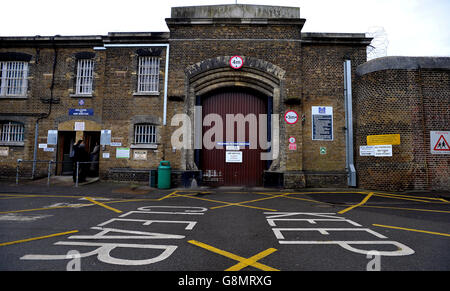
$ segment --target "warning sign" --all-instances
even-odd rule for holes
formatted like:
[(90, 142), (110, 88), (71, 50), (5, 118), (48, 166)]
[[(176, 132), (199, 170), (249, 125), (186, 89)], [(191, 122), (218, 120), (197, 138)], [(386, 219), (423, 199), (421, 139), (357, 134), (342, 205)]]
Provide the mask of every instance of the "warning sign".
[(430, 131), (430, 146), (431, 154), (450, 154), (450, 143), (449, 145), (450, 137), (450, 131)]

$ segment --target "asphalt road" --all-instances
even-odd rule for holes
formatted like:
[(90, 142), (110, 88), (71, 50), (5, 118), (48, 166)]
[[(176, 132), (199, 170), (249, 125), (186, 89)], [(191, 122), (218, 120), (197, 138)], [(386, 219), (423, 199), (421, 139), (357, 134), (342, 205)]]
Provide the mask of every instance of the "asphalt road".
[(403, 194), (344, 189), (287, 190), (226, 188), (189, 190), (183, 189), (160, 190), (121, 184), (98, 183), (77, 188), (67, 185), (46, 187), (35, 185), (18, 186), (2, 183), (0, 194), (0, 270), (21, 270), (144, 271), (222, 271), (226, 270), (245, 271), (312, 271), (355, 271), (378, 270), (385, 271), (450, 270), (450, 203), (437, 193)]

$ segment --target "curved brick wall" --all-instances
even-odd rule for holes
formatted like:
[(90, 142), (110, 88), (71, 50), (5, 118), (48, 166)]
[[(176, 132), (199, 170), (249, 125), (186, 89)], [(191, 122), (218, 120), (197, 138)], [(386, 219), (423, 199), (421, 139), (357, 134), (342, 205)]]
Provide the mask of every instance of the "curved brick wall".
[[(450, 155), (431, 155), (430, 150), (430, 131), (450, 130), (450, 58), (436, 58), (386, 57), (368, 62), (358, 67), (356, 80), (357, 88), (354, 94), (355, 140), (355, 160), (358, 178), (358, 187), (369, 189), (388, 190), (450, 190)], [(366, 136), (380, 134), (401, 134), (401, 145), (393, 145), (393, 157), (375, 157), (359, 156), (359, 146), (367, 144)]]

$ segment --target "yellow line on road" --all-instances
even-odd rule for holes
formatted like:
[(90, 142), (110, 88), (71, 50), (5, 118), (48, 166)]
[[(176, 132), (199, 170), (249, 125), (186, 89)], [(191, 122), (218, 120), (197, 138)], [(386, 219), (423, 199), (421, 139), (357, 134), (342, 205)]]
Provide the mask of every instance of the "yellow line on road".
[[(289, 195), (287, 194), (281, 194), (283, 195), (279, 195), (263, 198), (246, 201), (235, 203), (230, 203), (227, 205), (215, 206), (217, 207), (211, 207), (211, 209), (215, 209), (220, 208), (231, 206), (245, 206), (241, 204), (256, 202), (265, 200), (272, 199), (285, 196), (285, 195)], [(275, 210), (270, 210), (273, 211)], [(246, 206), (248, 206), (247, 204)]]
[(374, 208), (387, 209), (401, 210), (414, 211), (428, 212), (445, 213), (450, 213), (450, 211), (438, 210), (420, 209), (409, 208), (395, 207), (380, 206), (376, 206), (370, 205), (372, 206), (366, 205), (361, 205), (360, 207)]
[[(173, 195), (173, 197), (182, 197), (196, 199), (201, 200), (218, 203), (226, 204), (226, 206), (237, 206), (251, 208), (263, 210), (268, 211), (277, 211), (273, 209), (271, 209), (258, 207), (247, 205), (241, 205), (237, 203), (233, 203), (216, 200), (209, 199), (205, 198), (196, 197), (185, 195), (175, 194), (177, 195)], [(213, 209), (212, 207), (211, 209)]]
[(361, 202), (357, 204), (347, 208), (337, 213), (342, 214), (343, 214), (353, 209), (366, 203), (374, 193), (372, 192), (370, 192)]
[[(280, 196), (276, 196), (274, 197), (279, 197), (291, 199), (300, 200), (305, 201), (318, 203), (330, 205), (330, 203), (320, 201), (309, 199), (296, 197), (288, 196), (289, 195), (295, 195), (299, 193), (285, 193), (285, 195)], [(273, 194), (261, 192), (255, 192), (255, 194), (261, 195), (265, 195), (274, 196)]]
[(375, 226), (387, 228), (403, 230), (409, 231), (418, 232), (424, 233), (437, 235), (446, 236), (450, 237), (450, 234), (434, 232), (422, 230), (412, 229), (400, 227), (393, 226), (381, 225), (377, 224), (373, 224), (373, 226)]
[[(252, 266), (254, 264), (259, 260), (267, 256), (276, 251), (278, 250), (274, 248), (270, 248), (253, 256), (245, 260), (240, 262), (237, 264), (225, 270), (226, 271), (238, 271), (248, 266)], [(268, 271), (277, 271), (277, 269), (269, 267), (265, 268)]]
[(58, 236), (60, 236), (64, 235), (78, 232), (78, 230), (74, 230), (66, 232), (60, 233), (59, 233), (43, 236), (31, 238), (20, 240), (9, 242), (4, 243), (0, 243), (0, 246), (4, 246), (9, 245), (26, 242), (42, 239)]
[(226, 257), (240, 262), (239, 266), (235, 265), (227, 269), (229, 272), (232, 267), (234, 271), (235, 270), (239, 270), (247, 266), (252, 266), (261, 270), (268, 271), (278, 271), (280, 270), (265, 265), (256, 261), (276, 251), (276, 249), (269, 249), (252, 257), (248, 259), (220, 249), (214, 247), (201, 242), (193, 240), (188, 241), (188, 242), (197, 246), (208, 250)]
[(123, 212), (119, 210), (106, 205), (100, 202), (96, 201), (91, 198), (87, 197), (85, 197), (83, 198), (93, 203), (98, 205), (115, 212), (117, 213), (121, 213)]
[(172, 192), (165, 196), (156, 200), (160, 201), (163, 200), (167, 198), (169, 198), (172, 196), (170, 195), (176, 194), (178, 190), (176, 190)]

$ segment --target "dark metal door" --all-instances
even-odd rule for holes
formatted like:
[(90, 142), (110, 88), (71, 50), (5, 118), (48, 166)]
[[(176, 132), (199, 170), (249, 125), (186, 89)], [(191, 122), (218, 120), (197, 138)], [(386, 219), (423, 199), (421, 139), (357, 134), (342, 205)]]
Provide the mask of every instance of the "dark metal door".
[[(210, 138), (216, 142), (224, 144), (222, 149), (207, 149), (203, 148), (201, 152), (201, 166), (203, 173), (203, 182), (208, 185), (213, 186), (229, 185), (250, 186), (260, 186), (263, 182), (263, 172), (267, 162), (261, 159), (261, 154), (263, 151), (260, 147), (259, 142), (253, 146), (257, 147), (252, 150), (249, 144), (250, 140), (250, 130), (254, 134), (256, 130), (257, 142), (259, 139), (259, 130), (260, 114), (267, 114), (267, 98), (262, 98), (253, 92), (247, 91), (229, 89), (216, 92), (202, 99), (203, 113), (203, 121), (208, 114), (218, 114), (222, 119), (222, 123), (223, 131), (222, 140), (217, 140), (221, 137)], [(227, 140), (226, 123), (227, 125), (227, 114), (242, 114), (245, 118), (251, 113), (257, 121), (256, 125), (250, 126), (250, 122), (245, 122), (245, 137), (239, 139), (237, 132), (239, 126), (242, 131), (242, 123), (234, 122), (234, 140)], [(230, 147), (225, 146), (235, 143), (248, 144), (239, 148), (238, 153), (233, 153)], [(203, 126), (203, 136), (210, 129), (216, 125), (212, 122), (211, 126)], [(239, 158), (242, 158), (242, 162), (237, 162), (233, 159), (233, 155)]]

